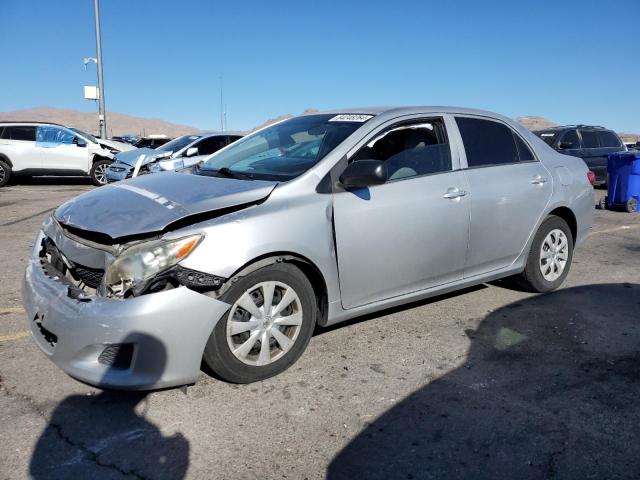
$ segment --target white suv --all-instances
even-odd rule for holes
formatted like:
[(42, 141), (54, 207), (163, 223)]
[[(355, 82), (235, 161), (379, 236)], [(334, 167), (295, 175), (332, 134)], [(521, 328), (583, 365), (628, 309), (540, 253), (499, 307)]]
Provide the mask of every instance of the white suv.
[(106, 184), (106, 168), (113, 160), (115, 154), (122, 151), (131, 150), (132, 146), (121, 142), (99, 139), (85, 132), (51, 123), (23, 122), (1, 122), (0, 127), (0, 187), (7, 184), (11, 176), (54, 175), (89, 175), (96, 186)]

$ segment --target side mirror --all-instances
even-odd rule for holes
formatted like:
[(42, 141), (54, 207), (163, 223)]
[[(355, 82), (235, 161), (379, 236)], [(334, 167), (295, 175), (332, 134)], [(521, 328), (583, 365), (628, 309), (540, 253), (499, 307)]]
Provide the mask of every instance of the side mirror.
[(191, 147), (187, 149), (184, 155), (186, 157), (190, 157), (198, 155), (199, 151), (197, 147)]
[(339, 180), (342, 185), (346, 187), (364, 187), (383, 184), (387, 181), (387, 176), (386, 165), (381, 160), (362, 160), (355, 161), (348, 165), (340, 177)]
[(74, 137), (73, 142), (77, 147), (86, 147), (87, 145), (86, 141), (78, 137)]
[(563, 150), (566, 149), (571, 149), (575, 148), (574, 143), (572, 142), (566, 142), (564, 141), (559, 143), (559, 149)]

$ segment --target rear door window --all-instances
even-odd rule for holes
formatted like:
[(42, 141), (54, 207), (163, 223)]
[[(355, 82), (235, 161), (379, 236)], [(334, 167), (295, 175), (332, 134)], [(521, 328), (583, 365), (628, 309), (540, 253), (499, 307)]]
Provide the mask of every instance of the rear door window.
[(617, 135), (610, 131), (598, 131), (597, 134), (599, 138), (600, 142), (600, 146), (604, 148), (616, 148), (621, 146), (621, 142)]
[(599, 143), (598, 136), (596, 131), (590, 130), (580, 130), (580, 134), (582, 138), (582, 142), (583, 148), (588, 149), (599, 148)]
[(469, 117), (456, 117), (456, 122), (461, 134), (466, 153), (468, 168), (517, 163), (536, 160), (533, 153), (523, 140), (509, 127), (496, 121)]
[(26, 141), (35, 141), (36, 137), (36, 126), (6, 126), (3, 135), (3, 139), (19, 140)]

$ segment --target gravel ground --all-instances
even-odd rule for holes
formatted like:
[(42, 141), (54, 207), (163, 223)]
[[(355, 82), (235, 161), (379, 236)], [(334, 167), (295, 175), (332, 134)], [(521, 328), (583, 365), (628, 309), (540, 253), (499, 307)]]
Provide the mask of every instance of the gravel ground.
[(562, 290), (541, 297), (512, 290), (497, 283), (391, 310), (316, 333), (301, 361), (282, 375), (253, 385), (231, 385), (202, 374), (196, 386), (144, 394), (105, 392), (75, 382), (47, 360), (27, 335), (20, 298), (20, 281), (38, 224), (53, 207), (92, 187), (82, 180), (41, 179), (0, 190), (0, 244), (3, 250), (0, 307), (0, 478), (249, 478), (339, 479), (364, 478), (639, 478), (640, 469), (640, 215), (598, 210), (590, 238), (575, 254), (572, 270)]

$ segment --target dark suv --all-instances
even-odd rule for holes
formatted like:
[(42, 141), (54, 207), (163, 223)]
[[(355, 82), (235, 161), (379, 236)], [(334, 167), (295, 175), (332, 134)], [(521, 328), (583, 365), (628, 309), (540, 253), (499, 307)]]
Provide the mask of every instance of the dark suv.
[(554, 149), (564, 154), (581, 157), (590, 169), (596, 174), (596, 185), (605, 185), (607, 181), (607, 158), (609, 154), (628, 150), (625, 145), (616, 133), (603, 127), (582, 125), (575, 125), (571, 126), (561, 126), (533, 132)]

